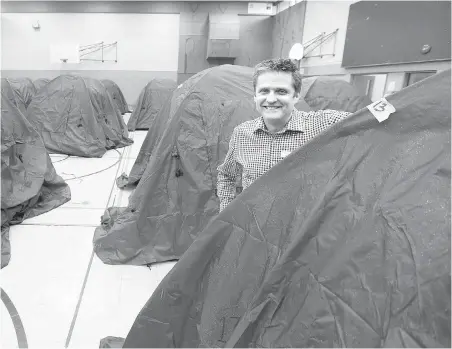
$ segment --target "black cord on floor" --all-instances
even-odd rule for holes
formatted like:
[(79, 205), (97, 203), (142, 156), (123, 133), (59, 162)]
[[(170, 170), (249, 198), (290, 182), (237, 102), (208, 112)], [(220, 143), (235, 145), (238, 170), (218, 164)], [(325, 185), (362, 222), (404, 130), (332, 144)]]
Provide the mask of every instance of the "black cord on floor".
[(114, 149), (119, 155), (119, 157), (117, 161), (113, 164), (108, 167), (98, 171), (84, 175), (68, 179), (65, 179), (65, 181), (68, 181), (83, 178), (97, 174), (101, 173), (115, 166), (120, 162), (122, 158), (122, 154), (116, 149)]
[(67, 155), (66, 157), (60, 160), (53, 162), (52, 161), (53, 164), (64, 161), (65, 160), (69, 158), (70, 156), (71, 155)]

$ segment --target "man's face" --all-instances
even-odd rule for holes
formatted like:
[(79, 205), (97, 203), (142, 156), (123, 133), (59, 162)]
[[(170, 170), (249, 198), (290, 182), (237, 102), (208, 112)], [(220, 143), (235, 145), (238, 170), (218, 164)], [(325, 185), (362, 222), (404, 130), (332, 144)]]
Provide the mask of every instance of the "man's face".
[(280, 121), (287, 122), (289, 119), (294, 106), (299, 101), (299, 96), (295, 94), (291, 73), (281, 72), (266, 72), (261, 75), (257, 79), (255, 95), (254, 99), (256, 104), (257, 111), (261, 114), (265, 121)]

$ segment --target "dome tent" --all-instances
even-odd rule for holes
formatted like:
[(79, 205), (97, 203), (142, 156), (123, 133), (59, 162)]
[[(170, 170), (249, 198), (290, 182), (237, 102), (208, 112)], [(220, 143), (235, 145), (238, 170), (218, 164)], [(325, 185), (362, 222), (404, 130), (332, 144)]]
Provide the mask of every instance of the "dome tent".
[(223, 161), (228, 149), (230, 137), (235, 126), (258, 116), (254, 106), (252, 82), (253, 68), (229, 65), (223, 65), (202, 71), (187, 80), (173, 93), (168, 120), (156, 149), (152, 153), (142, 178), (129, 200), (129, 206), (125, 209), (110, 208), (103, 217), (103, 225), (96, 230), (94, 240), (94, 249), (100, 259), (109, 264), (120, 264), (124, 263), (140, 265), (179, 258), (191, 243), (197, 234), (218, 211), (219, 203), (216, 193), (216, 178), (218, 165)]
[[(157, 288), (136, 318), (123, 344), (123, 348), (165, 347), (288, 348), (317, 347), (450, 347), (450, 311), (451, 305), (450, 282), (450, 149), (451, 79), (449, 70), (410, 86), (387, 98), (397, 110), (381, 123), (365, 108), (337, 124), (290, 155), (262, 176), (212, 220)], [(121, 339), (114, 337), (117, 346)]]
[(8, 79), (4, 78), (1, 78), (1, 89), (2, 93), (13, 105), (19, 109), (22, 114), (26, 115), (26, 107), (24, 101), (20, 98), (17, 95)]
[(109, 149), (116, 147), (123, 147), (133, 142), (127, 138), (127, 131), (124, 123), (102, 83), (96, 80), (79, 76), (61, 75), (51, 81), (43, 88), (38, 91), (27, 111), (27, 117), (40, 133), (49, 152), (59, 153), (85, 157), (101, 157)]
[(7, 79), (15, 93), (18, 100), (19, 101), (24, 104), (26, 110), (27, 109), (32, 100), (36, 93), (36, 89), (31, 79), (27, 78), (19, 78), (15, 79), (9, 78)]
[[(177, 98), (178, 94), (179, 93), (173, 92), (170, 98), (167, 99), (165, 103), (156, 116), (151, 124), (145, 139), (143, 142), (136, 160), (128, 176), (124, 172), (117, 180), (117, 184), (119, 188), (123, 188), (129, 186), (137, 184), (140, 180), (146, 168), (153, 151), (157, 145), (167, 124), (174, 98)], [(247, 76), (243, 83), (245, 84), (247, 90), (253, 90), (253, 72), (248, 69), (242, 71)], [(297, 110), (308, 112), (312, 110), (301, 97), (299, 101), (295, 106)], [(250, 97), (250, 102), (253, 103), (253, 96)]]
[(127, 127), (120, 113), (105, 86), (98, 80), (84, 77), (84, 79), (87, 87), (91, 93), (92, 98), (91, 99), (96, 111), (103, 117), (105, 122), (100, 124), (103, 126), (107, 141), (107, 147), (110, 148), (123, 147), (132, 144), (133, 142), (128, 136), (128, 132)]
[(122, 115), (129, 112), (128, 104), (127, 103), (121, 90), (117, 84), (113, 81), (112, 80), (104, 79), (105, 80), (101, 80), (101, 81), (111, 96), (113, 101), (120, 111)]
[(327, 76), (321, 76), (319, 77), (310, 77), (302, 79), (302, 96), (307, 104), (314, 110), (322, 110), (329, 109), (349, 112), (353, 113), (373, 103), (368, 96), (364, 96), (359, 93), (353, 85), (343, 80)]
[(128, 122), (128, 130), (133, 131), (136, 129), (142, 129), (147, 130), (152, 124), (165, 102), (171, 95), (175, 88), (177, 87), (176, 82), (170, 79), (166, 79), (154, 78), (147, 84), (140, 94), (135, 108), (132, 113)]
[(50, 82), (50, 80), (46, 78), (41, 78), (34, 81), (33, 80), (34, 87), (35, 85), (36, 91), (37, 91), (44, 86), (49, 82)]
[(19, 110), (2, 91), (1, 96), (1, 224), (2, 246), (1, 250), (2, 256), (1, 260), (2, 267), (7, 265), (10, 257), (9, 226), (13, 224), (18, 224), (27, 219), (49, 211), (69, 201), (71, 197), (70, 188), (62, 178), (57, 175), (41, 137)]

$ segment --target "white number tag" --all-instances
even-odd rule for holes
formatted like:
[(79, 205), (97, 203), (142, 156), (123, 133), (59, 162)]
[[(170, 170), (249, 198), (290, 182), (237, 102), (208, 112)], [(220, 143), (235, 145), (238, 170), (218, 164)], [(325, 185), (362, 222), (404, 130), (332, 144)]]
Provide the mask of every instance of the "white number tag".
[(385, 120), (389, 117), (389, 115), (395, 112), (396, 110), (394, 106), (388, 102), (385, 98), (381, 98), (380, 100), (375, 102), (370, 105), (367, 106), (367, 107), (371, 113), (375, 116), (378, 121), (381, 122)]

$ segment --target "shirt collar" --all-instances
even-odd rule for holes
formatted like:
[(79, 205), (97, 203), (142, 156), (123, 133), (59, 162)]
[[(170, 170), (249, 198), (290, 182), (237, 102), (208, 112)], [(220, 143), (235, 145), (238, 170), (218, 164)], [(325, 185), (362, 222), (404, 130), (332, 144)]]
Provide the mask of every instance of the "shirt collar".
[[(294, 108), (291, 114), (291, 116), (288, 122), (284, 128), (280, 131), (277, 133), (283, 133), (287, 131), (290, 131), (303, 132), (304, 129), (302, 113), (303, 113)], [(254, 127), (253, 132), (258, 132), (256, 131), (261, 130), (265, 132), (269, 132), (265, 124), (264, 120), (262, 116), (258, 117), (260, 118), (255, 119), (255, 123)]]

